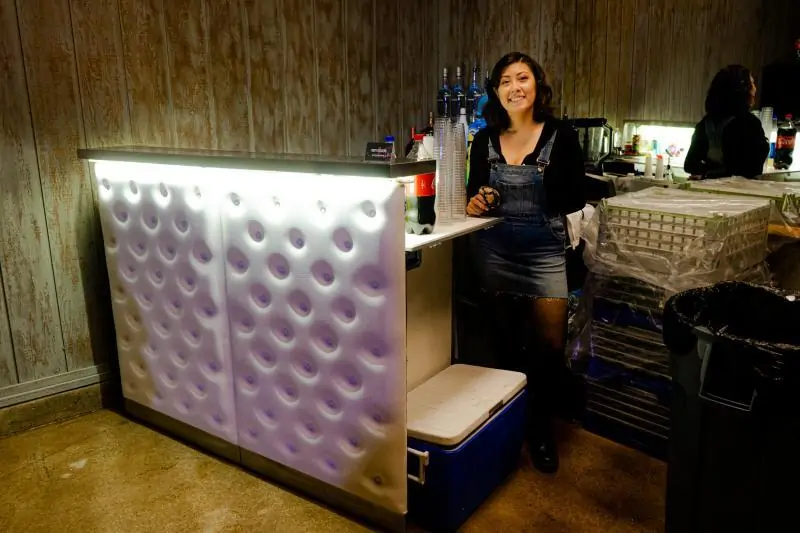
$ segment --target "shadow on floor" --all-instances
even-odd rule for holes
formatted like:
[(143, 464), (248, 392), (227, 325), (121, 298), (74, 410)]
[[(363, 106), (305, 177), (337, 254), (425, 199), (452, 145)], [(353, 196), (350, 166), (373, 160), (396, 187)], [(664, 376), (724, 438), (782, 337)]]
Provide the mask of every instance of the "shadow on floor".
[[(368, 531), (363, 526), (234, 466), (196, 450), (111, 411), (100, 411), (86, 416), (0, 439), (0, 531), (110, 533), (278, 532), (287, 533), (335, 532), (340, 533)], [(532, 532), (559, 533), (620, 532), (654, 532), (663, 531), (665, 464), (576, 428), (564, 427), (562, 433), (562, 469), (552, 478), (536, 473), (524, 457), (518, 470), (464, 526), (463, 532)]]

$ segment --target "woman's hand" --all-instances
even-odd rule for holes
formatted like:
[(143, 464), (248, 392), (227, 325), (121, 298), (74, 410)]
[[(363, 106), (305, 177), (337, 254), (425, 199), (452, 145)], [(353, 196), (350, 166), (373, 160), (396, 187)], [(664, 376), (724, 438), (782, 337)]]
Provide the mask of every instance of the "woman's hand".
[(471, 198), (467, 206), (466, 211), (468, 216), (474, 217), (478, 217), (483, 215), (490, 210), (481, 194), (477, 194)]

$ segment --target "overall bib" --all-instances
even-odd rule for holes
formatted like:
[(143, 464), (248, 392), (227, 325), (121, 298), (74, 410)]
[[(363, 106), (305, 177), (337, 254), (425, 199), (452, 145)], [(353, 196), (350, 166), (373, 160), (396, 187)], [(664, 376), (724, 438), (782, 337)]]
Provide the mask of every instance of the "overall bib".
[(563, 217), (551, 217), (547, 215), (545, 189), (543, 180), (557, 133), (553, 134), (542, 149), (535, 165), (509, 165), (499, 163), (500, 158), (490, 141), (489, 146), (490, 177), (488, 184), (499, 192), (501, 205), (491, 212), (492, 216), (503, 217), (504, 221), (489, 229), (476, 234), (475, 260), (483, 288), (491, 294), (505, 294), (530, 298), (564, 298), (568, 297), (565, 248), (566, 235)]

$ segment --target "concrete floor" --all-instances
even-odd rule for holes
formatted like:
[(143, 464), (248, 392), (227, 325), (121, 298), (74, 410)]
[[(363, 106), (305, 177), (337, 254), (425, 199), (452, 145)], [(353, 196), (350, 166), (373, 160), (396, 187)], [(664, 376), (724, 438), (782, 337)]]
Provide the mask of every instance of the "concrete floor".
[[(237, 467), (193, 449), (111, 411), (100, 412), (0, 439), (0, 531), (9, 533), (38, 532), (120, 533), (259, 532), (367, 532), (363, 526), (250, 474)], [(575, 428), (563, 428), (562, 470), (551, 478), (536, 473), (524, 458), (518, 470), (464, 526), (464, 532), (539, 532), (556, 533), (612, 532), (616, 533), (663, 531), (665, 464)]]

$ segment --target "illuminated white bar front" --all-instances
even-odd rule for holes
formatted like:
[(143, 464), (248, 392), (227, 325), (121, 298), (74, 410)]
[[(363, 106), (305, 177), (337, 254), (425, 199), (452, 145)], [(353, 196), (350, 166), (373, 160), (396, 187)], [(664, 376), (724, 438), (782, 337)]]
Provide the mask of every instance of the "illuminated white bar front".
[[(109, 161), (99, 151), (82, 154), (94, 167), (113, 301), (123, 391), (129, 410), (165, 427), (170, 420), (199, 433), (177, 432), (203, 445), (206, 435), (230, 445), (233, 452), (222, 454), (389, 528), (398, 529), (407, 510), (406, 461), (406, 392), (451, 364), (451, 238), (495, 223), (488, 219), (438, 227), (433, 236), (405, 238), (403, 188), (393, 178), (236, 168), (174, 164), (162, 153), (154, 164), (141, 152), (113, 152)], [(420, 267), (406, 274), (405, 251), (429, 248)], [(224, 444), (205, 445), (219, 452)]]

